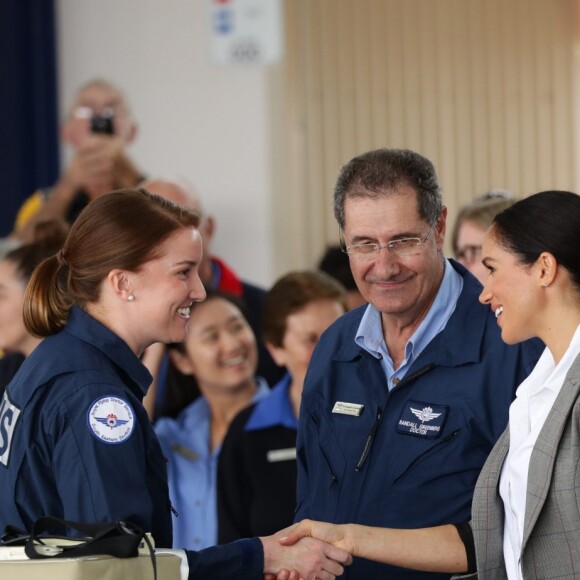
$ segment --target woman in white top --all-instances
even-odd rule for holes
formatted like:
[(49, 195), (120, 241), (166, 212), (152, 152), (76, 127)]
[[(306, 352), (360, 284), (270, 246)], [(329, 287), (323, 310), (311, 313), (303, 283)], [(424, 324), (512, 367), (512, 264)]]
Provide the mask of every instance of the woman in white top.
[(528, 197), (497, 215), (483, 242), (482, 262), (489, 272), (479, 299), (494, 311), (505, 342), (511, 344), (538, 336), (547, 347), (532, 373), (518, 388), (516, 400), (512, 403), (508, 427), (493, 449), (480, 475), (473, 500), (471, 522), (416, 530), (399, 530), (352, 525), (336, 525), (304, 521), (283, 541), (288, 544), (305, 535), (311, 535), (345, 548), (354, 555), (418, 570), (455, 573), (477, 572), (478, 579), (580, 578), (580, 201), (580, 197), (570, 192), (548, 191)]

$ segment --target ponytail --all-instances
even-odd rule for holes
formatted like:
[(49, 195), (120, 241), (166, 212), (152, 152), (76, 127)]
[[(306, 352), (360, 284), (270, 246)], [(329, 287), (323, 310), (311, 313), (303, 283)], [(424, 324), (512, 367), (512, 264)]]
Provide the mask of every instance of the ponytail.
[(67, 291), (68, 267), (62, 262), (61, 251), (57, 255), (47, 258), (35, 269), (27, 286), (24, 297), (23, 314), (24, 323), (27, 330), (31, 335), (42, 338), (58, 333), (66, 324), (72, 303)]

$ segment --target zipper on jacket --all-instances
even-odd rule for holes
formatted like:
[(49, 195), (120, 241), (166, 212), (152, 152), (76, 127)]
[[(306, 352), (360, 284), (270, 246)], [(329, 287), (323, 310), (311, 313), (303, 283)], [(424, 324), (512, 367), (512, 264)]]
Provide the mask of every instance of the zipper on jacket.
[(417, 378), (436, 366), (432, 363), (416, 371), (410, 375), (405, 376), (392, 390), (400, 388), (409, 382)]
[(373, 443), (381, 420), (382, 412), (380, 408), (379, 408), (376, 419), (368, 435), (360, 457), (358, 462), (355, 468), (355, 471), (360, 471), (364, 465), (372, 448)]

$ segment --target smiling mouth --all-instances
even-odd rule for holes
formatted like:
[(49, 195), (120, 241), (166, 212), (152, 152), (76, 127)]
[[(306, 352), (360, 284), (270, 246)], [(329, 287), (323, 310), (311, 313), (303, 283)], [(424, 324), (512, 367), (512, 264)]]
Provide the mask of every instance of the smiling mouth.
[(373, 284), (386, 289), (393, 288), (397, 288), (406, 283), (410, 279), (406, 278), (392, 278), (394, 279), (382, 280), (384, 279), (376, 280), (368, 280)]
[(184, 318), (189, 319), (190, 317), (190, 307), (183, 307), (177, 309), (177, 313)]
[(497, 320), (501, 315), (503, 312), (503, 306), (499, 306), (495, 311), (495, 316)]
[(242, 355), (239, 356), (234, 358), (228, 359), (229, 360), (223, 362), (223, 366), (226, 367), (234, 367), (239, 365), (245, 363), (246, 359), (246, 357)]

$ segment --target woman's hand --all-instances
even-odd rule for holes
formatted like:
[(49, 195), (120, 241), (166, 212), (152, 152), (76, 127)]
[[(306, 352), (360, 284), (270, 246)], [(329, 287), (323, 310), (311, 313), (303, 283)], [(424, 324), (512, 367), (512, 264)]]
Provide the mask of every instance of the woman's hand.
[(341, 549), (351, 554), (355, 554), (355, 549), (354, 540), (349, 532), (349, 525), (343, 525), (333, 524), (305, 519), (298, 523), (286, 529), (287, 534), (280, 539), (281, 544), (287, 546), (293, 545), (302, 538), (308, 537), (315, 538)]

